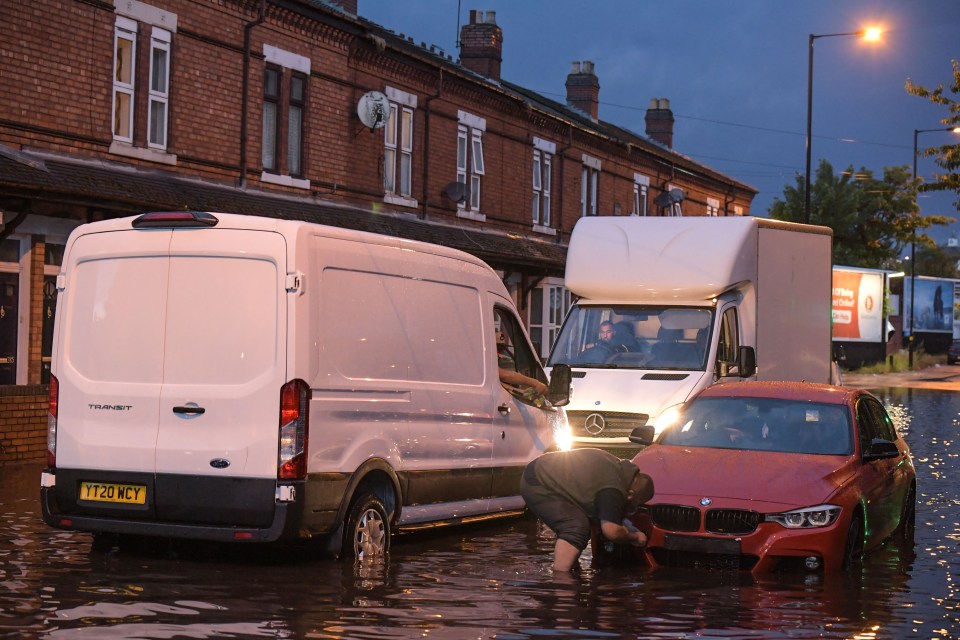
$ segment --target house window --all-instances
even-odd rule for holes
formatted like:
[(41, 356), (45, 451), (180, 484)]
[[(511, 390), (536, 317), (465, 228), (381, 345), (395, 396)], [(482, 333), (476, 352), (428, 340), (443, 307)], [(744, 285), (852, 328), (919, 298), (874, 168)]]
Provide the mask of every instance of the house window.
[[(468, 214), (479, 214), (481, 199), (481, 181), (485, 171), (483, 149), (483, 134), (486, 124), (485, 119), (460, 111), (458, 115), (457, 164), (457, 181), (469, 186), (469, 197), (466, 202), (459, 204), (459, 208)], [(466, 217), (475, 217), (470, 215)]]
[(538, 287), (531, 291), (528, 305), (529, 313), (528, 323), (530, 336), (538, 355), (545, 360), (549, 355), (571, 303), (571, 292), (563, 286), (562, 280), (549, 278), (543, 280)]
[(581, 184), (581, 217), (598, 215), (598, 185), (601, 166), (600, 160), (587, 155), (583, 154), (582, 159), (583, 163), (582, 167)]
[(648, 200), (649, 178), (645, 176), (634, 173), (633, 198), (633, 202), (632, 215), (641, 216), (648, 216)]
[(135, 59), (138, 22), (119, 16), (116, 20), (114, 38), (113, 99), (113, 137), (121, 142), (133, 143), (135, 94)]
[(720, 203), (718, 199), (712, 198), (707, 198), (706, 213), (707, 216), (719, 216), (719, 211)]
[(167, 148), (167, 128), (168, 118), (169, 84), (170, 32), (162, 29), (153, 28), (151, 40), (150, 73), (148, 146), (162, 150)]
[(391, 102), (389, 115), (385, 130), (384, 177), (384, 189), (386, 193), (408, 197), (412, 196), (413, 110)]
[(265, 63), (264, 72), (262, 116), (261, 162), (262, 166), (261, 181), (306, 189), (310, 189), (310, 181), (303, 177), (307, 173), (306, 160), (308, 153), (305, 142), (308, 118), (310, 59), (306, 57), (265, 44), (263, 50)]
[(279, 136), (279, 120), (278, 115), (280, 108), (280, 87), (282, 72), (278, 67), (267, 66), (265, 70), (264, 83), (262, 155), (263, 169), (269, 171), (278, 171), (278, 155), (277, 151)]
[(534, 144), (532, 169), (533, 176), (532, 219), (534, 225), (547, 228), (552, 224), (551, 190), (552, 186), (552, 158), (556, 151), (556, 144), (535, 137), (533, 140)]
[(295, 72), (291, 74), (289, 97), (287, 143), (287, 152), (288, 172), (293, 176), (300, 176), (304, 173), (302, 167), (303, 145), (303, 115), (305, 102), (306, 76), (300, 73)]

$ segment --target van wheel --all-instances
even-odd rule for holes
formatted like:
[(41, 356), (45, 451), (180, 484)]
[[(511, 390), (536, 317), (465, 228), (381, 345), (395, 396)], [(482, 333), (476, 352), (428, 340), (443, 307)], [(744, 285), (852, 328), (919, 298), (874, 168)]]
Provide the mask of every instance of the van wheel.
[(371, 493), (365, 492), (360, 495), (351, 507), (346, 523), (344, 534), (344, 552), (356, 559), (362, 560), (381, 557), (388, 553), (390, 544), (390, 526), (386, 509), (382, 501), (376, 496)]

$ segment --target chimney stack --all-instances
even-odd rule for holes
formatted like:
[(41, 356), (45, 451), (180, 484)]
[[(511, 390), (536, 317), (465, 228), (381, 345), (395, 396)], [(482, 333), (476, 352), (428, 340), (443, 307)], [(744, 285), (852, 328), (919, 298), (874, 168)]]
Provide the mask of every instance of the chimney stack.
[(501, 69), (503, 37), (502, 29), (496, 24), (496, 11), (471, 10), (469, 14), (469, 23), (461, 27), (460, 40), (460, 62), (466, 68), (485, 77), (500, 81)]
[(338, 6), (355, 16), (357, 15), (358, 5), (358, 0), (330, 0), (330, 3)]
[(670, 106), (669, 99), (663, 98), (659, 99), (655, 98), (650, 100), (649, 106), (645, 116), (646, 128), (646, 135), (650, 138), (672, 149), (672, 145), (674, 122), (674, 117)]
[(594, 63), (590, 61), (573, 61), (571, 71), (566, 80), (567, 102), (582, 111), (590, 115), (591, 119), (596, 122), (598, 118), (599, 98), (599, 81), (594, 69)]

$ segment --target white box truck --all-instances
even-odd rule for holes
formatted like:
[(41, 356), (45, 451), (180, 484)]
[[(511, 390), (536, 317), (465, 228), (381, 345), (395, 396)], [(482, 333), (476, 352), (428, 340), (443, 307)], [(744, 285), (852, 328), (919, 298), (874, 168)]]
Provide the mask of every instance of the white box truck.
[(54, 527), (87, 532), (250, 542), (326, 537), (331, 551), (360, 556), (386, 552), (392, 530), (462, 522), (523, 511), (518, 482), (525, 465), (539, 454), (562, 446), (568, 432), (562, 406), (569, 394), (569, 378), (555, 373), (549, 401), (528, 391), (547, 382), (502, 281), (490, 267), (471, 255), (435, 245), (289, 220), (194, 212), (161, 212), (79, 226), (68, 239), (58, 289), (50, 394), (47, 467), (41, 474), (43, 519)]
[(831, 229), (752, 217), (630, 217), (581, 217), (571, 235), (566, 266), (566, 285), (578, 298), (569, 311), (548, 360), (548, 368), (566, 364), (573, 368), (573, 395), (567, 409), (574, 445), (608, 448), (628, 458), (637, 448), (627, 440), (632, 428), (655, 423), (664, 414), (710, 384), (738, 379), (836, 381), (831, 352)]

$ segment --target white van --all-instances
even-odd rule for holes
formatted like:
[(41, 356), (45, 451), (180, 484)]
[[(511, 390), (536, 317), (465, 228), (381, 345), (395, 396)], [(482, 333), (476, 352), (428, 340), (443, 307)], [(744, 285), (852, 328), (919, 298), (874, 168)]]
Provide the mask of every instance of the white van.
[(509, 392), (498, 379), (498, 337), (513, 349), (499, 364), (546, 383), (546, 378), (499, 277), (483, 261), (462, 252), (423, 243), (295, 221), (216, 213), (161, 212), (83, 225), (70, 236), (60, 274), (50, 390), (48, 464), (41, 481), (44, 520), (51, 526), (88, 532), (258, 542), (326, 536), (332, 552), (362, 556), (388, 551), (391, 531), (518, 513), (525, 505), (518, 494), (520, 474), (530, 460), (569, 441), (563, 406), (569, 396), (569, 371), (556, 373), (548, 397)]

